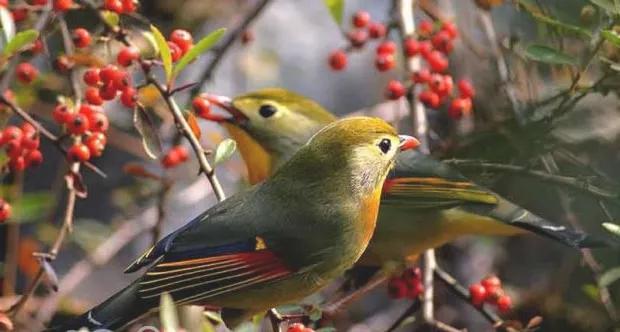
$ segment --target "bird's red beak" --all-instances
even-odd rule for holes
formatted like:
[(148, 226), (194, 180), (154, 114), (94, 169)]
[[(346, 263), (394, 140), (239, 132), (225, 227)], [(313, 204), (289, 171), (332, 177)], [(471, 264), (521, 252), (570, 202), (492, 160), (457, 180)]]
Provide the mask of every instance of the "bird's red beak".
[(399, 135), (400, 140), (400, 144), (399, 147), (401, 151), (404, 151), (417, 148), (420, 144), (420, 142), (415, 138), (411, 136), (405, 135)]
[(242, 121), (248, 120), (247, 116), (238, 110), (234, 107), (230, 98), (223, 96), (208, 94), (205, 97), (210, 103), (219, 107), (230, 114), (233, 117), (229, 118), (219, 117), (219, 119), (215, 118), (214, 117), (213, 121), (218, 122), (224, 122), (239, 123)]

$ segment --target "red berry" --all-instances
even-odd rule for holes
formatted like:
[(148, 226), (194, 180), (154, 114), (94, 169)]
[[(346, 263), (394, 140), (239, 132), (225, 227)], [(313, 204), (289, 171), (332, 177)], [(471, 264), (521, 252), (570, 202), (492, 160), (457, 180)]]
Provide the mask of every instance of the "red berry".
[(181, 29), (177, 29), (173, 31), (172, 31), (169, 37), (169, 40), (174, 43), (185, 53), (193, 46), (193, 39), (191, 35), (188, 31)]
[(86, 29), (82, 28), (78, 28), (74, 30), (73, 29), (72, 38), (74, 43), (77, 48), (85, 48), (89, 46), (91, 40), (91, 36), (89, 32)]
[(71, 147), (67, 153), (67, 157), (70, 162), (84, 162), (89, 160), (91, 156), (90, 151), (86, 145), (82, 144), (76, 144)]
[(433, 92), (440, 94), (445, 90), (445, 83), (443, 75), (435, 73), (433, 74), (432, 74), (429, 82), (429, 86)]
[(386, 41), (379, 44), (376, 49), (376, 53), (379, 54), (393, 54), (396, 52), (397, 46), (393, 41)]
[(83, 114), (79, 113), (73, 115), (70, 121), (67, 122), (67, 128), (69, 132), (76, 135), (80, 135), (87, 131), (88, 130), (90, 125), (87, 116)]
[(389, 296), (393, 299), (400, 299), (406, 296), (408, 292), (408, 288), (405, 282), (399, 278), (391, 278), (388, 283), (388, 292)]
[(114, 65), (108, 65), (103, 68), (102, 67), (99, 71), (100, 80), (104, 83), (107, 83), (113, 81), (115, 77), (118, 70), (118, 68)]
[(502, 295), (497, 299), (497, 303), (496, 304), (498, 308), (499, 312), (506, 313), (510, 311), (512, 307), (512, 299), (507, 295)]
[(469, 80), (465, 79), (461, 79), (458, 83), (458, 88), (461, 96), (464, 97), (473, 98), (475, 95), (475, 90), (472, 84)]
[(121, 66), (126, 67), (130, 66), (135, 60), (139, 59), (140, 55), (140, 52), (138, 48), (133, 46), (123, 48), (118, 54), (117, 57), (117, 61)]
[(179, 145), (179, 146), (174, 147), (173, 149), (175, 149), (177, 154), (178, 154), (179, 160), (180, 162), (184, 162), (188, 160), (189, 158), (189, 154), (187, 150), (184, 146)]
[(433, 24), (429, 21), (421, 21), (419, 25), (417, 31), (418, 34), (425, 37), (430, 35), (432, 33), (434, 29)]
[(194, 110), (197, 115), (204, 118), (205, 117), (211, 112), (211, 104), (207, 99), (200, 96), (197, 97), (192, 100), (192, 106)]
[(432, 43), (431, 42), (427, 40), (422, 40), (424, 41), (419, 41), (418, 45), (419, 47), (419, 53), (425, 58), (427, 58), (431, 53), (433, 49)]
[(29, 63), (25, 62), (19, 64), (16, 69), (16, 76), (18, 81), (25, 84), (28, 84), (34, 81), (36, 77), (38, 72), (36, 68), (32, 65)]
[(11, 205), (3, 199), (0, 199), (0, 222), (2, 222), (9, 218), (11, 214)]
[(365, 11), (357, 11), (352, 18), (352, 25), (356, 28), (363, 28), (370, 22), (370, 18), (371, 18), (369, 13)]
[(433, 71), (438, 72), (444, 72), (448, 67), (448, 61), (446, 57), (440, 52), (435, 50), (430, 53), (426, 59), (427, 62)]
[(27, 122), (23, 122), (21, 126), (21, 129), (24, 134), (33, 133), (31, 132), (36, 132), (37, 130), (31, 123)]
[(329, 55), (329, 64), (332, 69), (336, 71), (339, 71), (343, 69), (347, 66), (347, 56), (345, 52), (341, 51), (335, 51)]
[(356, 30), (358, 31), (353, 31), (347, 34), (347, 37), (354, 48), (359, 48), (363, 47), (367, 39), (367, 35), (365, 31), (363, 30)]
[(426, 68), (420, 68), (420, 70), (412, 74), (412, 81), (415, 83), (427, 83), (430, 81), (431, 77), (431, 71)]
[(305, 327), (303, 324), (299, 323), (294, 323), (290, 325), (289, 326), (286, 331), (287, 332), (304, 332)]
[(424, 291), (424, 287), (421, 280), (419, 279), (412, 279), (410, 280), (405, 280), (405, 284), (406, 283), (408, 288), (407, 293), (407, 298), (412, 299), (418, 298)]
[(180, 157), (178, 150), (174, 149), (171, 149), (164, 157), (161, 163), (164, 168), (171, 168), (176, 166), (181, 162)]
[(104, 102), (103, 98), (100, 95), (100, 91), (98, 88), (94, 87), (88, 87), (85, 93), (85, 97), (86, 101), (90, 104), (97, 105), (102, 105)]
[[(472, 104), (469, 98), (458, 97), (454, 98), (450, 106), (449, 112), (450, 118), (457, 120), (471, 113)], [(486, 290), (491, 290), (491, 288)], [(484, 286), (484, 280), (483, 283)]]
[(434, 48), (446, 54), (450, 53), (453, 49), (453, 44), (452, 40), (450, 36), (447, 32), (443, 31), (438, 31), (433, 37), (431, 41)]
[(404, 42), (405, 53), (406, 57), (412, 57), (416, 55), (420, 52), (420, 45), (418, 41), (414, 38), (409, 37), (411, 38), (407, 38)]
[(30, 131), (24, 131), (24, 134), (22, 138), (21, 143), (22, 147), (27, 150), (37, 150), (40, 145), (40, 137), (39, 133), (35, 130), (34, 131), (28, 130)]
[(8, 0), (0, 0), (0, 7), (4, 7), (5, 8), (9, 6), (9, 4)]
[(11, 141), (16, 141), (21, 142), (21, 141), (23, 137), (23, 132), (19, 127), (13, 126), (8, 126), (4, 129), (2, 137), (2, 142), (1, 140), (2, 145), (7, 143)]
[(479, 307), (483, 304), (487, 295), (487, 292), (485, 288), (480, 284), (474, 284), (469, 287), (470, 297), (471, 303), (475, 306)]
[(122, 4), (123, 10), (124, 13), (129, 14), (133, 13), (137, 11), (137, 4), (135, 0), (122, 0)]
[(5, 144), (5, 150), (6, 154), (11, 158), (9, 159), (15, 159), (21, 156), (23, 152), (23, 147), (22, 149), (21, 141), (17, 140), (12, 140)]
[(456, 26), (453, 22), (449, 21), (443, 21), (441, 29), (444, 31), (453, 39), (455, 39), (458, 35), (458, 30)]
[(118, 91), (116, 87), (113, 82), (107, 82), (109, 83), (104, 83), (104, 84), (100, 89), (99, 93), (101, 97), (105, 100), (113, 100), (117, 95)]
[(403, 271), (403, 272), (401, 277), (405, 280), (411, 280), (416, 279), (421, 280), (422, 276), (420, 268), (416, 267), (411, 267)]
[(176, 44), (170, 41), (167, 42), (171, 53), (172, 61), (175, 62), (179, 60), (182, 57), (183, 53), (183, 52), (180, 47)]
[(135, 108), (137, 103), (138, 97), (137, 92), (134, 88), (128, 87), (123, 90), (121, 96), (120, 100), (123, 105), (129, 108)]
[(120, 70), (115, 73), (112, 82), (116, 90), (122, 91), (123, 90), (131, 85), (131, 78), (128, 72)]
[(385, 26), (381, 23), (377, 22), (371, 22), (368, 28), (368, 33), (370, 38), (372, 39), (376, 39), (383, 38), (386, 34), (387, 31)]
[(9, 161), (9, 167), (12, 171), (17, 173), (21, 172), (25, 169), (26, 165), (24, 157), (20, 156), (15, 158), (14, 158)]
[(12, 17), (15, 22), (20, 22), (25, 20), (28, 18), (29, 12), (26, 8), (16, 8), (11, 11), (11, 13)]
[(54, 65), (55, 69), (62, 73), (67, 73), (70, 69), (74, 67), (75, 63), (65, 55), (61, 55), (56, 58)]
[(451, 94), (454, 86), (454, 82), (453, 81), (452, 76), (448, 75), (444, 75), (444, 82), (445, 88), (443, 92), (442, 93), (444, 96), (447, 95)]
[(395, 61), (393, 55), (389, 54), (378, 54), (375, 59), (375, 65), (378, 70), (382, 72), (388, 71), (389, 70), (393, 68), (395, 64)]
[(104, 113), (100, 112), (95, 112), (90, 116), (88, 117), (89, 127), (91, 131), (96, 132), (104, 132), (108, 130), (109, 126), (109, 122), (108, 118)]
[(98, 113), (102, 111), (100, 107), (94, 105), (86, 104), (82, 104), (79, 109), (78, 113), (85, 115), (87, 117), (89, 117), (96, 113)]
[(43, 49), (43, 41), (40, 39), (36, 39), (32, 44), (30, 47), (30, 51), (34, 54), (39, 54)]
[(43, 163), (43, 156), (40, 150), (32, 150), (28, 152), (27, 152), (24, 158), (24, 161), (27, 167), (31, 168), (35, 168), (39, 166)]
[(394, 80), (392, 80), (388, 82), (385, 93), (385, 97), (390, 100), (396, 100), (400, 98), (404, 95), (405, 91), (405, 89), (403, 85), (400, 81)]
[(91, 86), (96, 86), (101, 82), (100, 73), (99, 69), (95, 68), (88, 68), (90, 69), (85, 70), (83, 77), (84, 82), (88, 85)]
[(104, 9), (110, 11), (120, 14), (123, 12), (123, 5), (121, 1), (122, 0), (105, 0), (104, 3)]
[(54, 0), (53, 6), (54, 10), (62, 12), (65, 12), (69, 10), (73, 5), (73, 0)]
[(418, 100), (423, 103), (426, 107), (435, 108), (437, 108), (440, 104), (440, 99), (438, 95), (434, 92), (429, 90), (424, 90), (420, 92), (418, 96)]
[(481, 281), (481, 285), (489, 292), (491, 292), (493, 288), (494, 289), (501, 288), (501, 283), (500, 279), (497, 276), (493, 275), (487, 277)]
[(65, 124), (69, 122), (72, 118), (73, 113), (72, 112), (68, 107), (67, 105), (63, 104), (59, 104), (54, 108), (53, 113), (53, 118), (56, 123), (61, 124)]
[(107, 144), (107, 139), (106, 135), (100, 132), (92, 132), (94, 133), (90, 133), (86, 138), (85, 141), (92, 140), (97, 140), (101, 142), (104, 146)]
[(89, 136), (84, 142), (84, 143), (88, 149), (92, 157), (97, 157), (101, 156), (105, 148), (105, 142), (99, 139), (93, 135), (94, 136)]

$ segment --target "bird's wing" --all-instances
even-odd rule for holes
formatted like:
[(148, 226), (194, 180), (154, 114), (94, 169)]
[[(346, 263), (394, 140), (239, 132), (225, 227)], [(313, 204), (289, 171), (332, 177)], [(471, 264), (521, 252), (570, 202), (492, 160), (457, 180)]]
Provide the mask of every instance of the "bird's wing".
[(205, 212), (183, 227), (165, 237), (154, 246), (149, 249), (126, 269), (125, 273), (135, 271), (147, 265), (153, 264), (141, 279), (139, 293), (140, 297), (146, 299), (159, 296), (163, 292), (170, 292), (177, 302), (188, 302), (221, 294), (242, 288), (285, 278), (294, 273), (295, 269), (286, 265), (271, 248), (268, 230), (265, 235), (259, 234), (253, 225), (247, 222), (247, 217), (241, 207), (246, 201), (242, 196), (233, 196)]

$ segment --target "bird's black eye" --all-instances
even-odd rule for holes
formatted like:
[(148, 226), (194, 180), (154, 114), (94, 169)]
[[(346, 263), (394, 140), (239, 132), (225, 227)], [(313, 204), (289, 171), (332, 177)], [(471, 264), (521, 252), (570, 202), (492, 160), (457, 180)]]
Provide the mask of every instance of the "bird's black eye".
[(274, 106), (267, 104), (265, 104), (260, 107), (259, 112), (260, 115), (265, 118), (268, 118), (275, 114), (277, 110), (276, 109)]
[(388, 139), (383, 139), (378, 145), (381, 150), (383, 153), (387, 153), (390, 150), (391, 146), (391, 141)]

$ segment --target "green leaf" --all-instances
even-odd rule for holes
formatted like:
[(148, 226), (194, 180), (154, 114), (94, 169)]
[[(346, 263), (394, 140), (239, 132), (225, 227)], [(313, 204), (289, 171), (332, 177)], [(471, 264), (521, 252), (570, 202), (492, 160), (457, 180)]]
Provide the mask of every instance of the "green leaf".
[(15, 202), (12, 202), (12, 206), (11, 221), (20, 222), (18, 223), (35, 221), (44, 216), (49, 210), (54, 201), (52, 193), (47, 192), (35, 192), (26, 194), (19, 200)]
[(600, 287), (607, 287), (613, 283), (620, 279), (620, 267), (615, 267), (604, 272), (601, 276), (598, 281)]
[(118, 26), (120, 19), (119, 15), (116, 13), (111, 11), (107, 11), (107, 10), (102, 13), (104, 19), (109, 25), (114, 27)]
[(620, 13), (616, 7), (612, 2), (611, 0), (590, 0), (591, 3), (598, 6), (608, 12), (616, 14)]
[(201, 321), (201, 331), (204, 332), (216, 332), (216, 330), (212, 323), (206, 318), (203, 318)]
[(14, 38), (16, 31), (15, 23), (10, 12), (7, 8), (2, 6), (0, 9), (0, 23), (2, 26), (2, 30), (4, 34), (5, 44), (7, 44)]
[(150, 27), (153, 34), (160, 53), (166, 75), (166, 80), (169, 81), (172, 79), (172, 59), (169, 47), (165, 38), (162, 34), (159, 29), (152, 24)]
[(153, 50), (153, 54), (157, 55), (160, 51), (158, 44), (152, 32), (148, 31), (143, 31), (142, 34), (145, 39), (149, 44), (150, 45), (152, 50)]
[(562, 22), (541, 14), (533, 12), (529, 13), (537, 20), (541, 22), (555, 27), (566, 31), (571, 32), (591, 38), (592, 36), (591, 32), (578, 26), (576, 26)]
[(203, 314), (209, 320), (218, 324), (223, 324), (223, 321), (221, 317), (218, 313), (211, 311), (204, 311)]
[(598, 287), (598, 286), (591, 284), (586, 284), (581, 287), (581, 288), (584, 293), (592, 300), (596, 302), (600, 302), (600, 291)]
[(4, 51), (5, 55), (9, 56), (23, 47), (32, 43), (39, 38), (39, 32), (35, 30), (26, 30), (16, 34), (14, 38), (8, 43)]
[(134, 126), (142, 138), (143, 145), (146, 153), (150, 158), (157, 159), (162, 153), (162, 143), (154, 123), (148, 113), (141, 107), (136, 107), (134, 110), (133, 120)]
[(609, 30), (603, 30), (600, 32), (602, 37), (611, 43), (616, 47), (620, 47), (620, 36), (613, 31)]
[(344, 9), (344, 0), (324, 0), (325, 3), (332, 16), (338, 25), (340, 26), (342, 22), (343, 13)]
[(560, 51), (550, 47), (542, 45), (529, 45), (524, 51), (526, 57), (532, 60), (539, 62), (550, 64), (560, 64), (575, 65), (576, 63), (574, 58), (561, 52)]
[(179, 328), (178, 319), (176, 308), (173, 300), (171, 296), (168, 292), (161, 293), (160, 304), (160, 318), (162, 325), (163, 329), (167, 331), (178, 331)]
[(214, 162), (216, 165), (226, 160), (231, 157), (234, 153), (236, 149), (236, 142), (232, 139), (228, 138), (224, 140), (216, 147)]
[(620, 236), (620, 225), (619, 225), (612, 223), (607, 222), (602, 224), (603, 228), (604, 228), (611, 233), (617, 236)]
[(173, 77), (177, 75), (182, 70), (192, 61), (202, 54), (208, 51), (212, 46), (218, 42), (225, 33), (226, 29), (220, 28), (202, 39), (191, 48), (178, 62), (174, 69), (173, 73)]

